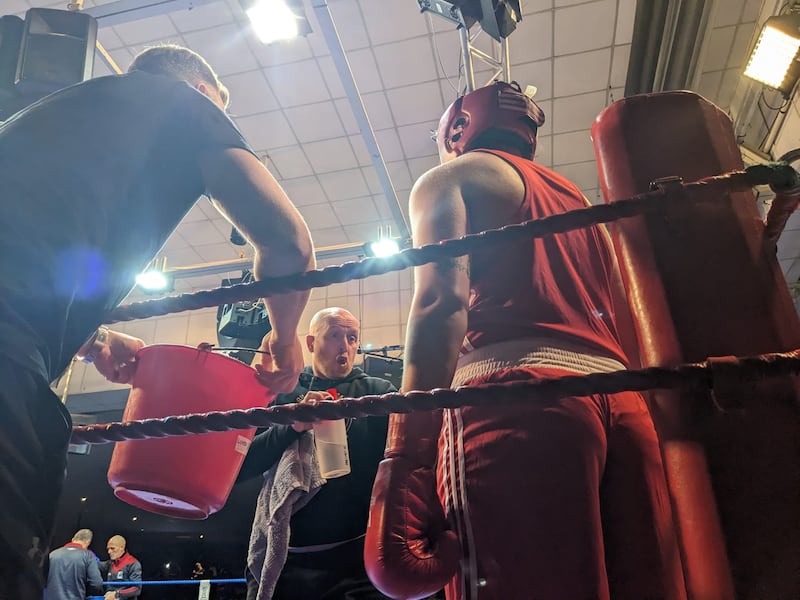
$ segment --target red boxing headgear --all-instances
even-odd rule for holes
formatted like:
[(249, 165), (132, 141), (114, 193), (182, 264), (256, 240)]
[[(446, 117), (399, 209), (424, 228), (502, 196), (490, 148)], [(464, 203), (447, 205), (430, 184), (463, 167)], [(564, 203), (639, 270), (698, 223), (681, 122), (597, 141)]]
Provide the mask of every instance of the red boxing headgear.
[(446, 162), (476, 148), (473, 144), (481, 134), (491, 129), (513, 132), (531, 145), (533, 154), (536, 148), (537, 129), (545, 123), (544, 112), (530, 97), (523, 93), (516, 82), (508, 83), (498, 81), (460, 97), (449, 107), (440, 120), (436, 136), (440, 159), (442, 163)]

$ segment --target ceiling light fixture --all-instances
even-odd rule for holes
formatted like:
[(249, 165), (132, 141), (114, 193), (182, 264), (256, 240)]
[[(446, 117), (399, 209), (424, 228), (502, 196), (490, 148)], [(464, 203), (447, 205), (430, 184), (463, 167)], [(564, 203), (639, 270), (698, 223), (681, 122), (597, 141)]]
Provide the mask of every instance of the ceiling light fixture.
[(785, 98), (789, 98), (800, 75), (800, 63), (797, 56), (800, 51), (800, 14), (793, 12), (789, 14), (769, 18), (765, 23), (745, 69), (744, 75), (769, 87), (780, 91)]
[(300, 35), (306, 35), (312, 31), (303, 9), (302, 0), (241, 0), (242, 6), (250, 21), (257, 36), (262, 43), (267, 44), (280, 40), (292, 39)]

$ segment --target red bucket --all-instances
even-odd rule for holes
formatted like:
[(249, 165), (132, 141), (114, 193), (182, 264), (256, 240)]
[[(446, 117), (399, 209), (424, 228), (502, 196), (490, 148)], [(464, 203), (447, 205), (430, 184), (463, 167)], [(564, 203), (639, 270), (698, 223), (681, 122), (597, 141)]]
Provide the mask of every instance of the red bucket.
[[(117, 498), (141, 509), (175, 518), (203, 519), (221, 509), (226, 502), (255, 432), (251, 429), (158, 439), (124, 441), (116, 444), (107, 476)], [(123, 419), (128, 421), (197, 413), (266, 407), (276, 396), (257, 381), (254, 369), (236, 360), (212, 351), (177, 345), (153, 345), (142, 348), (138, 355), (138, 363)]]

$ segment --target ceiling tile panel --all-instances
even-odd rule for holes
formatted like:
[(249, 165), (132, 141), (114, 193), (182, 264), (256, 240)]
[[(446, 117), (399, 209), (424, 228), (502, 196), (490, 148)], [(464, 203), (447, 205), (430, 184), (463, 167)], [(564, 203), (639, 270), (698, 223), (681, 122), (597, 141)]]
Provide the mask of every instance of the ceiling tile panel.
[(748, 51), (750, 48), (750, 42), (753, 37), (755, 28), (753, 24), (740, 25), (736, 28), (736, 32), (731, 50), (731, 53), (726, 62), (726, 67), (743, 70), (749, 57)]
[(375, 136), (384, 161), (391, 162), (402, 160), (406, 157), (404, 154), (404, 145), (402, 145), (397, 129), (387, 129), (375, 132)]
[(229, 113), (236, 116), (244, 116), (277, 110), (280, 105), (270, 89), (264, 74), (259, 70), (244, 73), (229, 75), (223, 79), (230, 92), (230, 100)]
[(172, 252), (190, 247), (189, 244), (183, 236), (176, 230), (170, 236), (162, 248), (159, 253), (164, 255), (168, 255)]
[[(118, 48), (125, 44), (116, 32), (113, 27), (103, 27), (98, 29), (98, 41), (106, 50)], [(95, 57), (99, 60), (99, 56)]]
[(322, 80), (322, 75), (316, 60), (308, 60), (284, 65), (265, 68), (264, 72), (271, 87), (276, 97), (283, 107), (288, 107), (329, 100), (330, 96), (325, 86), (321, 84)]
[(334, 101), (337, 111), (344, 128), (345, 133), (349, 135), (358, 133), (359, 131), (358, 124), (353, 113), (349, 100), (345, 98), (341, 98)]
[[(342, 226), (330, 227), (331, 223), (328, 223), (327, 226), (321, 229), (315, 229), (313, 235), (313, 240), (316, 248), (318, 249), (327, 246), (332, 246), (346, 243), (349, 241)], [(336, 262), (341, 262), (338, 258)]]
[(296, 145), (297, 141), (282, 110), (248, 116), (237, 117), (235, 121), (247, 140), (254, 149), (259, 151), (281, 147)]
[(332, 98), (342, 98), (347, 95), (343, 86), (338, 72), (331, 56), (326, 56), (317, 58), (318, 65), (323, 76), (324, 82), (327, 87), (329, 93)]
[(635, 17), (636, 6), (637, 0), (618, 0), (616, 30), (614, 40), (614, 44), (623, 44), (630, 43), (632, 40)]
[(553, 0), (524, 0), (521, 4), (521, 8), (523, 16), (523, 21), (525, 15), (529, 15), (543, 11), (553, 9)]
[(553, 133), (561, 133), (590, 128), (595, 118), (605, 106), (607, 96), (605, 91), (568, 97), (559, 99), (553, 110), (553, 116), (551, 120)]
[[(159, 253), (159, 257), (164, 255), (167, 259), (168, 267), (173, 267), (195, 265), (201, 264), (202, 261), (199, 255), (193, 247), (186, 247), (188, 248), (171, 249), (169, 253)], [(183, 233), (180, 234), (187, 239), (190, 239), (191, 231), (186, 231), (185, 235), (183, 226), (179, 226), (179, 231)]]
[(611, 48), (599, 50), (555, 58), (554, 75), (554, 97), (573, 95), (596, 90), (606, 90), (610, 70)]
[(383, 80), (387, 88), (394, 88), (437, 79), (436, 68), (432, 59), (433, 53), (431, 46), (426, 37), (415, 40), (409, 40), (375, 47), (374, 52)]
[(367, 94), (363, 94), (362, 99), (365, 110), (373, 129), (386, 129), (395, 125), (391, 111), (388, 102), (386, 93), (382, 92)]
[(359, 4), (356, 0), (337, 0), (334, 2), (330, 2), (329, 7), (334, 23), (344, 48), (348, 51), (363, 48), (369, 46), (369, 41)]
[(610, 87), (624, 87), (626, 80), (631, 48), (630, 44), (612, 47), (612, 66), (609, 81)]
[(198, 202), (194, 204), (184, 217), (183, 222), (187, 223), (205, 220), (209, 220), (207, 214), (203, 211), (202, 206), (203, 202)]
[(213, 35), (207, 31), (184, 33), (183, 37), (191, 48), (200, 53), (213, 67), (220, 77), (231, 74), (254, 70), (259, 66), (243, 34), (237, 24), (229, 24), (214, 28)]
[(438, 154), (437, 155), (425, 156), (418, 158), (409, 158), (407, 161), (408, 166), (412, 179), (415, 181), (426, 172), (439, 164)]
[(323, 173), (345, 169), (350, 169), (358, 166), (357, 161), (347, 137), (340, 138), (308, 143), (304, 145), (305, 152), (311, 165), (316, 173)]
[(437, 129), (438, 121), (428, 121), (430, 122), (411, 125), (397, 128), (401, 144), (406, 157), (411, 159), (437, 154), (436, 144), (431, 139), (431, 131)]
[(368, 48), (347, 53), (348, 60), (357, 88), (361, 94), (366, 94), (380, 90), (383, 90), (383, 85), (372, 50)]
[(300, 211), (308, 225), (312, 229), (322, 229), (340, 225), (340, 223), (335, 214), (330, 203), (310, 205), (302, 207)]
[(372, 158), (364, 140), (360, 135), (356, 135), (352, 136), (348, 136), (352, 149), (356, 158), (357, 166), (364, 167), (372, 164)]
[(279, 182), (281, 186), (295, 205), (302, 206), (323, 203), (328, 201), (325, 192), (316, 176), (310, 176), (291, 179), (284, 179)]
[(589, 130), (581, 130), (574, 132), (554, 135), (552, 139), (553, 149), (553, 164), (558, 165), (569, 163), (589, 161), (594, 160), (595, 156)]
[(725, 2), (718, 2), (714, 3), (714, 10), (712, 18), (712, 23), (714, 28), (735, 25), (739, 22), (740, 17), (744, 8), (745, 0), (725, 0)]
[(337, 201), (350, 198), (364, 196), (369, 193), (369, 189), (362, 173), (362, 169), (353, 169), (322, 174), (318, 176), (319, 181), (327, 197), (332, 201)]
[(211, 244), (195, 246), (195, 249), (204, 262), (211, 262), (234, 259), (238, 258), (239, 254), (239, 248), (230, 243), (222, 243), (218, 244)]
[(537, 147), (535, 157), (536, 162), (552, 169), (553, 161), (553, 136), (549, 135), (539, 135), (537, 142)]
[(434, 34), (430, 37), (434, 61), (439, 77), (451, 78), (454, 82), (458, 77), (460, 68), (463, 68), (461, 60), (461, 51), (458, 33), (455, 27), (451, 27), (452, 24), (444, 20), (436, 18), (432, 20)]
[(423, 121), (438, 120), (442, 113), (443, 101), (438, 81), (431, 81), (426, 83), (399, 88), (393, 90), (386, 95), (396, 124), (400, 126), (413, 124)]
[(234, 21), (234, 16), (231, 10), (224, 2), (219, 1), (210, 3), (193, 6), (188, 10), (180, 10), (170, 13), (170, 17), (178, 30), (184, 32), (211, 28), (220, 25), (230, 23)]
[(180, 226), (180, 234), (184, 237), (194, 246), (227, 242), (226, 238), (216, 229), (210, 220), (206, 219), (201, 221), (182, 222)]
[(734, 25), (729, 27), (715, 28), (711, 32), (706, 50), (704, 64), (704, 70), (709, 71), (721, 70), (725, 68), (733, 43), (736, 30)]
[(264, 44), (260, 42), (253, 32), (248, 30), (248, 37), (254, 53), (260, 65), (268, 67), (311, 59), (313, 57), (313, 53), (307, 39), (302, 37), (290, 40), (281, 40), (268, 44)]
[(555, 33), (554, 48), (556, 56), (603, 48), (611, 45), (613, 41), (614, 26), (616, 15), (616, 0), (601, 0), (570, 7), (557, 9), (555, 13)]
[(509, 50), (512, 63), (523, 63), (541, 60), (551, 56), (553, 45), (553, 20), (551, 11), (530, 15), (521, 21), (515, 31), (508, 39)]
[(140, 44), (149, 41), (178, 36), (178, 32), (167, 15), (160, 15), (116, 25), (115, 29), (117, 34), (126, 45)]
[(271, 150), (268, 154), (269, 163), (268, 168), (277, 170), (276, 175), (280, 178), (290, 179), (312, 175), (313, 171), (302, 149), (296, 146), (288, 146), (290, 147), (279, 148)]
[(287, 108), (284, 112), (298, 140), (302, 143), (343, 136), (345, 133), (334, 104), (330, 102), (313, 104), (297, 107)]
[(535, 97), (537, 102), (552, 97), (552, 76), (553, 60), (546, 60), (522, 64), (514, 64), (511, 70), (512, 79), (518, 81), (523, 87), (527, 85), (535, 85), (538, 91)]
[(373, 45), (378, 45), (426, 35), (428, 34), (425, 16), (421, 15), (417, 4), (410, 1), (396, 3), (390, 13), (387, 9), (387, 0), (359, 0), (364, 21), (368, 35)]
[(373, 222), (381, 219), (371, 195), (366, 197), (346, 199), (337, 201), (332, 203), (333, 209), (337, 217), (341, 223), (354, 224)]
[(702, 72), (696, 92), (704, 97), (713, 101), (718, 97), (719, 89), (723, 73), (722, 71)]
[(409, 189), (413, 186), (413, 181), (410, 174), (408, 164), (406, 161), (400, 161), (396, 162), (389, 162), (387, 165), (387, 169), (393, 185), (397, 189)]
[(588, 162), (574, 163), (561, 165), (553, 169), (569, 179), (582, 190), (588, 190), (598, 188), (598, 170), (594, 161), (586, 161)]
[(380, 229), (386, 227), (388, 223), (381, 221), (375, 221), (371, 223), (350, 224), (352, 223), (344, 224), (344, 229), (349, 242), (364, 242), (374, 240), (377, 236)]
[(742, 12), (741, 19), (742, 23), (757, 21), (763, 4), (762, 0), (746, 0), (744, 8)]

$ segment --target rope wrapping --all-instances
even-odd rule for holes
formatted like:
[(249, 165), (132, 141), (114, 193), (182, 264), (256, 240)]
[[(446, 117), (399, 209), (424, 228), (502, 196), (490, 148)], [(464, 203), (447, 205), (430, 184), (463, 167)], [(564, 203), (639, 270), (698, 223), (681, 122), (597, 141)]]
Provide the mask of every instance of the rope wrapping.
[[(169, 437), (289, 424), (414, 412), (468, 406), (499, 406), (529, 400), (532, 392), (542, 399), (551, 399), (658, 389), (690, 388), (706, 390), (774, 377), (800, 374), (800, 349), (785, 353), (774, 353), (734, 359), (726, 357), (724, 369), (715, 368), (718, 361), (714, 359), (700, 363), (691, 363), (670, 367), (652, 367), (643, 369), (545, 378), (535, 381), (521, 381), (499, 384), (486, 384), (448, 389), (374, 395), (320, 402), (316, 405), (292, 404), (250, 409), (187, 415), (122, 423), (74, 427), (71, 440), (72, 444), (101, 444), (119, 441)], [(501, 389), (511, 393), (511, 401), (493, 398), (490, 392)]]
[(787, 180), (787, 170), (795, 171), (786, 163), (770, 163), (703, 179), (692, 183), (680, 183), (676, 186), (682, 193), (677, 193), (669, 186), (608, 204), (602, 204), (468, 235), (455, 239), (405, 250), (394, 256), (382, 258), (372, 257), (297, 274), (260, 280), (252, 283), (240, 284), (123, 305), (109, 312), (104, 322), (109, 323), (141, 319), (254, 299), (288, 291), (307, 290), (402, 270), (411, 267), (469, 254), (487, 244), (531, 238), (540, 238), (594, 225), (661, 211), (670, 203), (719, 201), (728, 197), (715, 194), (745, 191), (756, 185)]

